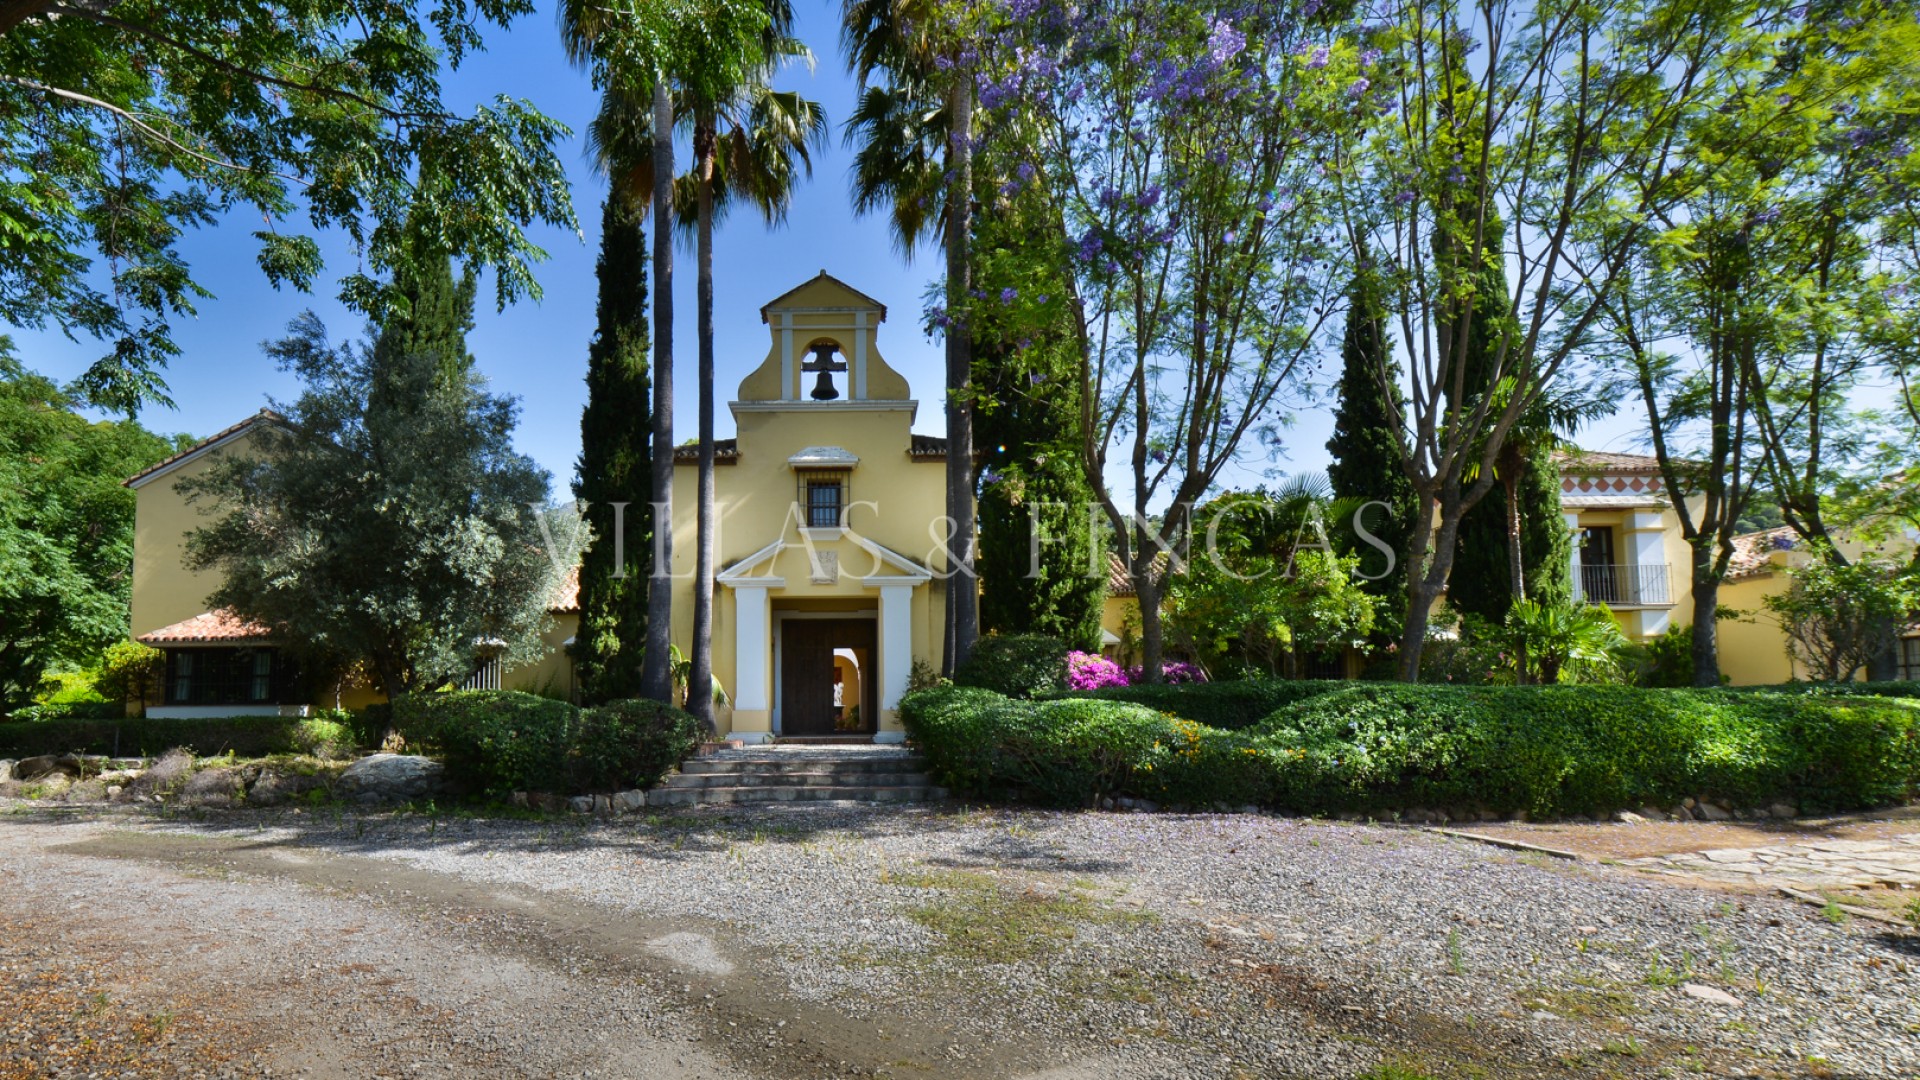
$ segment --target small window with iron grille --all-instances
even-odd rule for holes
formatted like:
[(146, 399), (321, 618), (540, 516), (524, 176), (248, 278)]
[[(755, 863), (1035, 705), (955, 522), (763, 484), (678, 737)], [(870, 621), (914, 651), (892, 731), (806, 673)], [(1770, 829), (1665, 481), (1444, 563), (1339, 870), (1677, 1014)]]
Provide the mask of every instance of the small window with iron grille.
[(837, 528), (843, 525), (842, 515), (846, 505), (847, 473), (843, 471), (807, 471), (799, 473), (798, 496), (803, 509), (805, 526), (809, 528)]

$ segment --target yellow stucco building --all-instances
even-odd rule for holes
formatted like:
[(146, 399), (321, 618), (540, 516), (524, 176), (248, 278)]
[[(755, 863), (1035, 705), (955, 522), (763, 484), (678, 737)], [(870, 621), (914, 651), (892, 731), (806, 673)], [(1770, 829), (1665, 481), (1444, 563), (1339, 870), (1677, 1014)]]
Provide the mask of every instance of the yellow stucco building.
[[(944, 440), (911, 433), (919, 406), (906, 381), (883, 357), (878, 333), (887, 316), (885, 306), (823, 272), (761, 308), (770, 347), (729, 404), (737, 434), (716, 446), (716, 574), (713, 638), (714, 673), (731, 700), (717, 717), (723, 734), (749, 742), (774, 737), (905, 738), (895, 710), (916, 662), (939, 666), (945, 613)], [(128, 481), (137, 494), (132, 634), (168, 653), (166, 697), (153, 716), (196, 716), (363, 705), (378, 700), (377, 692), (349, 680), (321, 687), (300, 678), (271, 634), (206, 607), (214, 582), (183, 567), (185, 535), (205, 521), (175, 488), (225, 454), (248, 453), (259, 429), (278, 420), (265, 411)], [(672, 572), (673, 639), (683, 652), (690, 650), (694, 581), (697, 464), (693, 446), (676, 452)], [(577, 573), (553, 599), (546, 657), (534, 666), (476, 673), (477, 684), (567, 695), (574, 679), (566, 648), (578, 626)], [(1111, 604), (1108, 642), (1117, 644), (1123, 611)]]
[[(910, 431), (920, 404), (880, 351), (885, 306), (823, 272), (760, 309), (770, 337), (767, 353), (729, 402), (737, 435), (716, 445), (716, 570), (713, 640), (714, 672), (730, 699), (719, 711), (719, 728), (731, 738), (905, 738), (896, 710), (916, 664), (939, 666), (949, 560), (944, 521), (945, 441)], [(206, 607), (215, 582), (184, 567), (185, 536), (206, 521), (175, 487), (225, 455), (253, 453), (258, 432), (280, 419), (265, 410), (127, 481), (137, 494), (131, 634), (167, 653), (165, 698), (151, 716), (204, 716), (362, 706), (379, 700), (378, 693), (349, 675), (320, 686), (294, 669), (290, 653), (266, 631)], [(1577, 451), (1562, 457), (1564, 522), (1575, 535), (1572, 570), (1576, 593), (1610, 608), (1631, 640), (1646, 641), (1691, 617), (1686, 544), (1651, 457)], [(1734, 683), (1776, 683), (1799, 675), (1760, 599), (1787, 587), (1786, 570), (1800, 555), (1777, 530), (1741, 538), (1739, 556), (1720, 600), (1744, 616), (1721, 625), (1722, 668)], [(473, 683), (565, 696), (575, 691), (569, 645), (578, 627), (577, 570), (552, 597), (544, 658), (519, 669), (477, 668)], [(697, 468), (694, 447), (682, 446), (674, 460), (673, 639), (683, 652), (691, 649)], [(1132, 664), (1139, 610), (1123, 568), (1113, 563), (1103, 615), (1103, 652)], [(1920, 637), (1903, 644), (1903, 675), (1920, 671)]]
[[(1562, 509), (1567, 527), (1573, 532), (1572, 577), (1576, 596), (1609, 607), (1628, 639), (1643, 643), (1691, 622), (1693, 601), (1689, 547), (1653, 456), (1575, 450), (1558, 455), (1562, 476)], [(1785, 591), (1791, 584), (1789, 571), (1809, 558), (1786, 527), (1736, 536), (1734, 556), (1716, 599), (1721, 610), (1737, 613), (1717, 623), (1720, 672), (1733, 685), (1772, 684), (1811, 677), (1791, 656), (1783, 629), (1764, 606), (1764, 598)], [(1901, 640), (1899, 678), (1920, 677), (1920, 634)], [(1885, 544), (1885, 552), (1904, 559), (1914, 548), (1912, 537)], [(1844, 536), (1838, 545), (1850, 559), (1863, 555), (1862, 544)], [(1692, 514), (1701, 512), (1701, 496), (1687, 496)]]

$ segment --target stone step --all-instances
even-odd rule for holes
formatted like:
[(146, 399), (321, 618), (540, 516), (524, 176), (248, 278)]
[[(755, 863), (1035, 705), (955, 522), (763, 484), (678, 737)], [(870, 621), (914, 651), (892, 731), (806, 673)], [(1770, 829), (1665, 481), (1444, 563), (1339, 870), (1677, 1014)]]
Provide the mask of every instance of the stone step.
[(906, 787), (924, 785), (929, 782), (924, 772), (845, 772), (820, 770), (816, 771), (763, 772), (731, 772), (683, 773), (669, 776), (662, 786), (669, 788), (682, 789), (722, 787)]
[(819, 787), (741, 787), (657, 788), (646, 793), (647, 806), (677, 806), (803, 802), (827, 802), (902, 803), (938, 800), (947, 797), (946, 789), (923, 784), (910, 786), (866, 787), (823, 786)]
[(711, 756), (686, 760), (681, 767), (682, 774), (701, 774), (740, 775), (744, 774), (777, 775), (800, 773), (831, 772), (842, 774), (919, 772), (925, 768), (925, 760), (917, 757), (891, 756), (862, 759), (800, 757), (792, 758)]

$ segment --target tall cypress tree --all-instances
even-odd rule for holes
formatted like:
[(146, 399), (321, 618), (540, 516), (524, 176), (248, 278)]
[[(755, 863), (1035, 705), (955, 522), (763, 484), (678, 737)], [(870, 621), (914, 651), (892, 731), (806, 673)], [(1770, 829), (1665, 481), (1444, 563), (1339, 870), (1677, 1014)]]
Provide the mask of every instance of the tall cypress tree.
[[(1570, 538), (1561, 515), (1559, 471), (1552, 455), (1554, 439), (1544, 403), (1520, 418), (1496, 458), (1494, 487), (1462, 517), (1447, 595), (1454, 609), (1497, 623), (1503, 621), (1516, 595), (1513, 571), (1512, 503), (1518, 503), (1518, 542), (1523, 591), (1528, 598), (1547, 604), (1564, 604), (1571, 599)], [(1502, 333), (1512, 333), (1502, 247), (1503, 223), (1489, 220), (1488, 258), (1469, 331), (1465, 378), (1469, 398), (1496, 392), (1492, 372)], [(1506, 356), (1510, 366), (1515, 347), (1509, 342)]]
[(585, 504), (592, 537), (581, 562), (579, 599), (580, 619), (572, 653), (583, 700), (597, 702), (640, 696), (642, 655), (648, 621), (648, 587), (652, 547), (649, 347), (647, 250), (642, 212), (614, 193), (604, 205), (602, 246), (597, 265), (598, 286), (597, 327), (588, 351), (588, 402), (582, 413), (582, 449), (572, 490)]
[[(1104, 560), (1094, 554), (1086, 507), (1093, 501), (1074, 442), (1081, 391), (1067, 340), (1019, 346), (979, 333), (975, 339), (974, 380), (980, 395), (974, 414), (976, 445), (983, 455), (982, 486), (978, 501), (982, 630), (995, 633), (1034, 633), (1055, 636), (1075, 648), (1098, 652), (1105, 589)], [(1043, 538), (1036, 575), (1032, 544), (1036, 527)]]
[(449, 379), (463, 375), (472, 368), (474, 362), (467, 350), (466, 336), (473, 328), (477, 280), (470, 270), (455, 278), (450, 257), (422, 259), (415, 269), (396, 275), (394, 284), (408, 302), (408, 312), (391, 311), (382, 321), (374, 347), (385, 356), (404, 356), (430, 353), (442, 357), (442, 370)]
[[(1361, 527), (1395, 552), (1390, 569), (1386, 555), (1358, 535), (1351, 520), (1329, 522), (1333, 536), (1343, 549), (1361, 557), (1360, 572), (1369, 577), (1364, 586), (1368, 592), (1404, 607), (1411, 531), (1416, 512), (1414, 491), (1402, 465), (1395, 415), (1406, 404), (1399, 388), (1400, 366), (1394, 358), (1380, 291), (1364, 264), (1352, 286), (1343, 345), (1343, 370), (1338, 384), (1334, 431), (1326, 446), (1332, 458), (1328, 474), (1336, 499), (1353, 507), (1378, 500), (1388, 507), (1369, 507), (1360, 519)], [(1383, 636), (1396, 636), (1393, 626), (1381, 628)], [(1379, 377), (1384, 364), (1386, 386)]]

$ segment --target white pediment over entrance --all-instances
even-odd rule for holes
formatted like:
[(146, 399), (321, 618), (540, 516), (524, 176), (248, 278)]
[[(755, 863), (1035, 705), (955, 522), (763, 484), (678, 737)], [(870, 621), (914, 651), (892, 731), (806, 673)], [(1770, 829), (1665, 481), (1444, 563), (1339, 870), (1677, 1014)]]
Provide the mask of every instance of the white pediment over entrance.
[[(787, 549), (804, 551), (811, 576), (817, 576), (822, 560), (815, 556), (825, 545), (809, 538), (793, 539), (780, 538), (768, 544), (716, 574), (716, 582), (729, 587), (786, 588), (789, 580), (777, 570), (778, 556)], [(871, 587), (894, 584), (921, 584), (931, 580), (932, 574), (923, 564), (849, 529), (807, 531), (810, 533), (831, 532), (840, 534), (834, 542), (851, 544), (871, 557), (870, 567), (874, 572), (859, 577), (863, 585)]]

